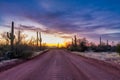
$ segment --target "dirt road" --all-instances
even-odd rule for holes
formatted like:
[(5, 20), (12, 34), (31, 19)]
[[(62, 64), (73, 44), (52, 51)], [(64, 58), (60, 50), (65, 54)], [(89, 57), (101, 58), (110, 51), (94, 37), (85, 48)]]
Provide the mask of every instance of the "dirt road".
[(120, 69), (118, 67), (120, 67), (120, 66), (116, 67), (114, 66), (106, 65), (100, 62), (95, 61), (91, 59), (89, 59), (79, 56), (75, 55), (63, 50), (51, 50), (46, 53), (43, 54), (36, 58), (19, 65), (10, 69), (0, 73), (0, 80), (120, 80)]

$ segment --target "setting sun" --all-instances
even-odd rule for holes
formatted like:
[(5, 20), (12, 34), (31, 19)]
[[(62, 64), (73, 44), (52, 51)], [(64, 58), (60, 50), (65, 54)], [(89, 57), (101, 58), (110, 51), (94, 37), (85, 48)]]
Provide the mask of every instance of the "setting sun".
[(46, 36), (41, 36), (43, 37), (43, 41), (45, 41), (42, 43), (47, 43), (49, 47), (50, 46), (57, 46), (59, 43), (59, 46), (62, 45), (60, 46), (64, 45), (64, 39), (62, 38), (51, 35), (44, 35)]

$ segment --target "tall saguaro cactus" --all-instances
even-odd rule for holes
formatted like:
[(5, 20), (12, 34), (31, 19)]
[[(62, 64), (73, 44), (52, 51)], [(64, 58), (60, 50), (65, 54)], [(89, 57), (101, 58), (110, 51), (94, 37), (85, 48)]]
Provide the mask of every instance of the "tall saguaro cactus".
[(37, 43), (37, 47), (38, 45), (38, 39), (39, 41), (38, 34), (38, 30), (37, 32), (37, 41), (36, 39)]
[(19, 28), (18, 33), (18, 42), (16, 43), (20, 44), (21, 42), (21, 32)]
[(74, 41), (72, 37), (72, 47), (74, 45)]
[(101, 35), (100, 38), (100, 47), (102, 43)]
[(109, 43), (109, 42), (108, 39), (106, 44), (108, 47)]
[(11, 30), (10, 34), (9, 32), (7, 32), (7, 36), (10, 40), (11, 44), (10, 42), (11, 47), (11, 51), (15, 50), (14, 49), (14, 41), (15, 37), (14, 32), (14, 22), (12, 22)]
[(40, 48), (41, 50), (42, 43), (41, 32), (39, 32), (39, 38), (40, 44)]
[(77, 39), (75, 34), (74, 39), (74, 45), (77, 46)]

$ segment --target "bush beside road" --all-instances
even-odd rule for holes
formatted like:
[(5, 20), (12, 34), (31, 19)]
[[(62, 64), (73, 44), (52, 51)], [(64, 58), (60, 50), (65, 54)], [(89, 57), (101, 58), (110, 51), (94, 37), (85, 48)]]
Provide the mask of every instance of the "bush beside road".
[(32, 52), (28, 51), (27, 53), (27, 51), (23, 53), (22, 54), (21, 58), (12, 59), (8, 60), (4, 60), (0, 62), (0, 72), (1, 72), (8, 69), (13, 67), (19, 64), (23, 63), (27, 60), (29, 60), (34, 58), (48, 51), (48, 49), (42, 51)]

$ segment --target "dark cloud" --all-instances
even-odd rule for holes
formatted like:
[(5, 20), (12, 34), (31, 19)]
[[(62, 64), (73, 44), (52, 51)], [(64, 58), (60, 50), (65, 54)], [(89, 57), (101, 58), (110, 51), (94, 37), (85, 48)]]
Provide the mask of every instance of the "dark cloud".
[[(39, 32), (42, 32), (47, 34), (54, 34), (54, 35), (58, 35), (58, 36), (61, 35), (60, 37), (64, 37), (62, 35), (64, 35), (66, 33), (60, 32), (53, 29), (45, 28), (46, 29), (39, 28), (34, 26), (20, 25), (20, 27), (15, 27), (16, 29), (22, 29), (22, 30), (39, 31)], [(67, 38), (67, 35), (66, 38)], [(65, 37), (65, 36), (64, 36)]]
[(21, 29), (22, 28), (28, 29), (35, 28), (35, 26), (32, 26), (20, 25)]
[(72, 35), (67, 36), (65, 35), (63, 35), (58, 37), (69, 39), (73, 38), (72, 37)]
[[(18, 1), (12, 0), (12, 2), (1, 2), (0, 5), (1, 5), (0, 9), (1, 13), (0, 15), (3, 14), (8, 17), (11, 15), (15, 17), (16, 18), (18, 18), (14, 16), (24, 17), (28, 20), (30, 20), (39, 24), (41, 24), (45, 26), (45, 29), (39, 28), (33, 25), (34, 26), (25, 25), (21, 25), (20, 27), (27, 30), (33, 30), (31, 31), (38, 30), (46, 33), (53, 34), (59, 34), (62, 36), (60, 37), (69, 38), (72, 36), (65, 36), (61, 34), (68, 34), (79, 33), (80, 35), (87, 36), (90, 38), (94, 38), (94, 39), (98, 38), (101, 34), (105, 36), (109, 39), (116, 38), (114, 39), (119, 39), (118, 33), (114, 33), (114, 34), (109, 33), (108, 29), (113, 30), (113, 29), (118, 30), (120, 29), (120, 15), (118, 14), (120, 11), (118, 11), (116, 12), (109, 8), (112, 5), (105, 6), (108, 8), (106, 9), (99, 5), (95, 5), (90, 6), (90, 4), (102, 4), (100, 0), (100, 3), (96, 2), (88, 2), (90, 1), (85, 2), (80, 0), (76, 1), (70, 0), (71, 1), (65, 0), (50, 0), (52, 1), (46, 0), (30, 0), (30, 4), (27, 0), (16, 2)], [(108, 34), (106, 34), (103, 32), (102, 31), (100, 35), (98, 32), (100, 32), (101, 28), (104, 28), (104, 31), (108, 32)], [(116, 8), (115, 6), (114, 4), (114, 8)], [(104, 1), (103, 2), (106, 4)]]
[(119, 35), (120, 37), (120, 33), (108, 33), (110, 34), (105, 34), (103, 35), (105, 39), (118, 40), (119, 39), (120, 41), (120, 39)]

